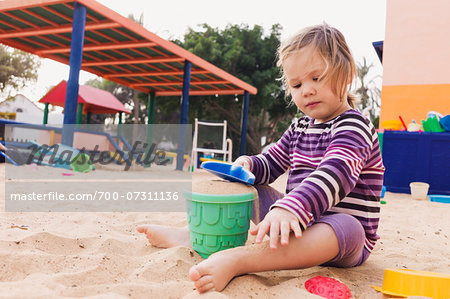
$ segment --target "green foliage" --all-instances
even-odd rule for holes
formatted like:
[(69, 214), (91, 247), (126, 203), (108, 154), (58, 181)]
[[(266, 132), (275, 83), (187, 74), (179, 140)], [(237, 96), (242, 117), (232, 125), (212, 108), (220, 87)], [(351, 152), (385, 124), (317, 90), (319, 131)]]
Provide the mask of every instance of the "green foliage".
[[(251, 28), (247, 25), (229, 25), (221, 31), (206, 24), (202, 24), (199, 31), (194, 31), (191, 27), (184, 37), (184, 42), (175, 41), (186, 49), (204, 59), (221, 68), (242, 80), (254, 86), (258, 89), (257, 95), (250, 95), (247, 143), (247, 154), (261, 153), (261, 136), (267, 136), (267, 143), (275, 142), (288, 127), (297, 110), (294, 104), (288, 107), (284, 92), (280, 87), (279, 81), (280, 71), (276, 64), (276, 52), (280, 42), (281, 26), (277, 24), (272, 26), (270, 32), (266, 35), (262, 27), (257, 25)], [(190, 97), (189, 122), (193, 123), (195, 117), (204, 120), (222, 121), (227, 119), (229, 131), (234, 145), (235, 154), (237, 154), (240, 142), (240, 131), (243, 96), (225, 96), (196, 96)], [(164, 106), (159, 106), (162, 111), (167, 111)]]
[[(267, 35), (261, 26), (256, 25), (251, 28), (247, 25), (229, 25), (221, 31), (206, 24), (202, 24), (197, 32), (190, 28), (184, 37), (184, 41), (175, 40), (174, 42), (191, 52), (257, 88), (259, 93), (250, 96), (247, 142), (247, 154), (261, 153), (261, 137), (266, 136), (266, 144), (276, 142), (287, 128), (297, 113), (296, 105), (289, 105), (285, 98), (285, 94), (278, 79), (280, 75), (280, 71), (276, 64), (276, 52), (280, 42), (281, 26), (277, 24), (273, 26)], [(234, 157), (237, 156), (240, 143), (240, 132), (243, 95), (225, 95), (221, 96), (189, 96), (189, 123), (193, 123), (195, 118), (206, 121), (219, 121), (228, 120), (228, 134), (233, 140)], [(155, 123), (179, 123), (180, 117), (180, 97), (157, 97), (155, 103)], [(100, 82), (88, 82), (86, 84), (111, 91), (122, 102), (132, 107), (136, 105), (135, 96), (132, 90), (115, 83), (104, 80)], [(146, 110), (142, 103), (148, 103), (147, 96), (140, 93), (137, 98), (141, 99), (140, 106), (139, 122), (143, 124), (146, 114)], [(131, 115), (127, 115), (126, 123), (133, 122), (135, 118)]]
[(360, 107), (364, 114), (368, 114), (367, 115), (370, 119), (376, 128), (378, 127), (379, 119), (380, 97), (381, 93), (380, 89), (376, 85), (375, 80), (377, 77), (370, 79), (367, 78), (368, 74), (370, 70), (373, 66), (373, 64), (368, 65), (366, 59), (367, 58), (363, 58), (363, 63), (356, 63), (357, 69), (357, 75), (359, 87), (355, 92), (360, 98)]
[(12, 91), (23, 87), (27, 85), (27, 83), (37, 80), (37, 71), (40, 65), (40, 59), (34, 55), (26, 53), (16, 49), (12, 49), (3, 45), (0, 45), (0, 93), (8, 93)]
[[(129, 109), (130, 107), (134, 107), (134, 103), (133, 99), (137, 91), (133, 89), (111, 81), (101, 78), (93, 79), (89, 80), (84, 84), (94, 87), (111, 92), (115, 97)], [(114, 115), (92, 115), (91, 120), (92, 123), (103, 123), (106, 118), (114, 118)], [(142, 105), (142, 101), (137, 103), (140, 105), (139, 116), (137, 120), (138, 123), (145, 123), (146, 112), (145, 105)], [(124, 114), (124, 123), (135, 123), (134, 114)], [(143, 93), (139, 93), (137, 96), (139, 99), (148, 97)]]

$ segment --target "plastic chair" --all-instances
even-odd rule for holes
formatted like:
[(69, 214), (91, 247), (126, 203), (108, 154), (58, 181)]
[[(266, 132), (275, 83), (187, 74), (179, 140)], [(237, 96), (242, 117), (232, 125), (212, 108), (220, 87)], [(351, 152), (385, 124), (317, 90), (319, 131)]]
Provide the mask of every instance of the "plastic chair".
[[(196, 168), (197, 170), (199, 155), (200, 152), (208, 152), (216, 154), (221, 154), (223, 155), (222, 159), (223, 161), (231, 163), (232, 159), (232, 140), (226, 137), (227, 129), (227, 121), (225, 120), (222, 122), (217, 123), (200, 121), (196, 118), (195, 118), (193, 139), (191, 160), (189, 169), (193, 172)], [(223, 127), (223, 134), (221, 140), (221, 145), (214, 149), (201, 147), (198, 143), (199, 141), (199, 126), (214, 127)]]

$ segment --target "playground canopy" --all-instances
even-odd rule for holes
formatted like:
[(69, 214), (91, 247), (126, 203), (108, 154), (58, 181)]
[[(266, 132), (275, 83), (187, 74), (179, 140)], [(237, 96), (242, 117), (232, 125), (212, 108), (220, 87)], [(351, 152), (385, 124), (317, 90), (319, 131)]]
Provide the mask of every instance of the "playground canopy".
[[(83, 103), (83, 113), (89, 112), (95, 114), (113, 114), (120, 112), (131, 113), (114, 95), (107, 91), (85, 85), (80, 85), (79, 90), (78, 103)], [(42, 103), (47, 103), (58, 106), (63, 107), (65, 106), (65, 101), (67, 85), (67, 81), (63, 80), (54, 87), (38, 101)]]
[(183, 70), (185, 59), (192, 63), (189, 95), (242, 94), (246, 91), (256, 95), (257, 89), (175, 44), (161, 38), (140, 25), (93, 0), (7, 0), (0, 2), (0, 42), (18, 49), (67, 64), (70, 58), (72, 26), (75, 2), (86, 7), (86, 16), (82, 65), (82, 69), (107, 79), (147, 93), (154, 92), (156, 96), (168, 96), (181, 95), (183, 86)]
[[(244, 95), (241, 128), (240, 155), (245, 154), (245, 149), (249, 100), (249, 94), (257, 94), (257, 89), (175, 44), (161, 38), (140, 25), (93, 0), (0, 0), (0, 42), (18, 49), (70, 65), (70, 71), (65, 102), (64, 124), (74, 124), (77, 108), (79, 71), (82, 69), (102, 77), (149, 94), (148, 119), (152, 124), (154, 109), (155, 96), (182, 96), (180, 124), (187, 124), (189, 95)], [(67, 128), (63, 132), (62, 143), (71, 146), (73, 142), (73, 132)], [(178, 169), (182, 161), (177, 159), (177, 169)], [(182, 159), (181, 153), (177, 158)], [(180, 153), (183, 147), (179, 146)]]

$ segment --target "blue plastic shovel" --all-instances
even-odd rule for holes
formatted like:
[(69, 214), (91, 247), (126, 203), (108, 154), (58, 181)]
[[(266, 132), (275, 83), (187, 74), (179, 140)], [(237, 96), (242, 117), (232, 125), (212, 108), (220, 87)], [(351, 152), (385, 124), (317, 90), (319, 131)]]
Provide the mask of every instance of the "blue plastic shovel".
[(239, 165), (235, 165), (224, 162), (208, 161), (204, 161), (200, 166), (201, 168), (206, 170), (226, 180), (233, 182), (240, 182), (251, 185), (255, 182), (255, 175), (246, 169)]

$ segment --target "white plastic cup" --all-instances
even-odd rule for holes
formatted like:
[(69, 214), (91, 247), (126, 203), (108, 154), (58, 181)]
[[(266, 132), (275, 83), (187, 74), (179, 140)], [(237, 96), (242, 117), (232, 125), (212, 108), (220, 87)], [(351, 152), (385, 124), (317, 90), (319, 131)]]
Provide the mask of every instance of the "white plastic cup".
[(427, 198), (428, 191), (429, 187), (429, 184), (421, 182), (411, 182), (410, 185), (411, 195), (412, 199), (422, 200), (426, 200)]

